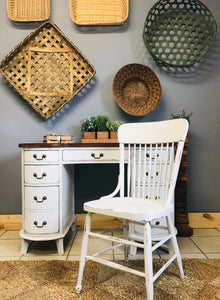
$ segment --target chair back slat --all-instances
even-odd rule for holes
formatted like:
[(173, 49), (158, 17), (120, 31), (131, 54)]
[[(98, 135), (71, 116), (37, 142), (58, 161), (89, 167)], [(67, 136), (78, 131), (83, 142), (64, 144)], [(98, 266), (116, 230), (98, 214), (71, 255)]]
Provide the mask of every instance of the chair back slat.
[[(124, 185), (124, 179), (125, 165), (127, 165), (127, 196), (128, 196), (146, 199), (152, 199), (156, 201), (163, 201), (165, 206), (171, 203), (179, 168), (184, 142), (188, 127), (188, 123), (184, 121), (176, 122), (173, 124), (171, 120), (170, 121), (166, 121), (166, 129), (170, 131), (167, 137), (168, 141), (165, 141), (165, 137), (160, 137), (158, 131), (155, 132), (158, 137), (158, 142), (148, 142), (147, 134), (145, 134), (145, 142), (140, 142), (139, 131), (141, 127), (134, 124), (123, 124), (119, 129), (119, 142), (123, 146), (120, 150), (124, 152), (121, 157), (123, 157), (123, 166), (119, 167), (121, 171), (123, 168), (123, 174), (120, 172), (123, 177), (121, 181), (122, 185)], [(172, 124), (180, 127), (181, 135), (178, 134), (176, 128), (173, 128)], [(120, 142), (120, 140), (124, 141), (124, 135), (126, 135), (126, 143)], [(151, 132), (149, 140), (152, 141), (152, 134)], [(121, 132), (120, 129), (123, 125), (124, 128)], [(143, 127), (147, 129), (145, 122)], [(170, 123), (170, 129), (167, 123), (168, 122)], [(121, 194), (124, 195), (124, 188)], [(131, 134), (127, 136), (127, 131)], [(172, 138), (172, 130), (174, 136)], [(162, 122), (155, 122), (158, 123), (164, 123)], [(174, 140), (178, 137), (178, 140)]]

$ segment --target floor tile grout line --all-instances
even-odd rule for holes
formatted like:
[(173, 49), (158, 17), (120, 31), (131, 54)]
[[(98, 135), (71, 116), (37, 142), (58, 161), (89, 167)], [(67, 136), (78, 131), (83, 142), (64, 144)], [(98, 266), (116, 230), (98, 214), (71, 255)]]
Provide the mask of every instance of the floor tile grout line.
[(208, 258), (205, 253), (206, 252), (203, 252), (201, 248), (195, 243), (191, 237), (188, 238), (193, 242), (193, 243), (200, 251), (206, 258)]

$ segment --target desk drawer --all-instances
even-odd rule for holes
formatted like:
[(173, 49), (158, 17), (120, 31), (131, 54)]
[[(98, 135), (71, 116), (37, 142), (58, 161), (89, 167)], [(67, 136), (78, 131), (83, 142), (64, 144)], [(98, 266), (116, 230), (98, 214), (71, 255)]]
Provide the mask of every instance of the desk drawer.
[(47, 187), (30, 187), (26, 186), (24, 189), (24, 205), (25, 209), (33, 209), (33, 210), (37, 209), (41, 209), (41, 210), (45, 209), (50, 210), (58, 210), (58, 194), (59, 190), (57, 186)]
[(58, 211), (52, 211), (42, 212), (38, 210), (34, 211), (25, 210), (25, 218), (24, 216), (25, 222), (25, 229), (26, 233), (33, 234), (49, 234), (58, 232), (59, 227), (58, 224)]
[(24, 162), (27, 163), (54, 163), (58, 162), (59, 157), (59, 153), (58, 151), (42, 150), (25, 150), (24, 153)]
[(99, 149), (95, 148), (97, 149), (86, 149), (74, 150), (76, 149), (70, 150), (64, 150), (63, 153), (63, 161), (66, 162), (73, 162), (80, 163), (85, 162), (96, 163), (100, 161), (105, 162), (119, 162), (120, 156), (119, 150), (118, 148), (114, 149)]
[(28, 184), (42, 184), (49, 183), (51, 184), (58, 183), (59, 179), (59, 166), (57, 165), (25, 165), (24, 168), (24, 182)]

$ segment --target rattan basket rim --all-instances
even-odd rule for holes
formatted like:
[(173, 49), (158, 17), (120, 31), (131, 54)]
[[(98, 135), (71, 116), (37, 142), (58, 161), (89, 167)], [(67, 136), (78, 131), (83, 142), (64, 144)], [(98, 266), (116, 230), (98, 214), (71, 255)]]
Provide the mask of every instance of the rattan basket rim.
[(8, 18), (12, 20), (12, 21), (23, 22), (44, 21), (49, 19), (50, 15), (50, 0), (20, 0), (7, 0), (7, 8)]
[[(127, 113), (133, 116), (143, 116), (149, 114), (155, 110), (159, 104), (161, 100), (162, 96), (162, 87), (159, 79), (157, 75), (154, 70), (153, 70), (148, 66), (143, 64), (137, 63), (130, 63), (123, 66), (118, 70), (113, 79), (113, 83), (112, 88), (114, 97), (116, 102), (122, 110), (123, 110)], [(133, 71), (129, 74), (129, 68), (130, 70), (133, 66), (144, 69), (151, 73), (154, 77), (157, 82), (159, 90), (158, 96), (157, 99), (154, 99), (154, 102), (152, 98), (147, 101), (147, 106), (144, 110), (137, 113), (136, 110), (127, 109), (124, 107), (121, 95), (118, 97), (116, 89), (116, 86), (118, 82), (118, 77), (125, 69), (127, 74), (131, 75), (132, 76), (128, 79), (130, 80), (133, 76), (133, 80), (139, 78), (141, 82), (145, 80), (149, 88), (149, 90), (151, 90), (151, 86), (149, 86), (149, 82), (147, 82), (147, 78), (145, 77), (140, 78), (140, 77), (133, 72)], [(126, 80), (125, 79), (122, 85), (126, 84)]]
[[(122, 13), (119, 15), (118, 7), (114, 7), (113, 1), (88, 0), (69, 0), (69, 5), (70, 15), (73, 22), (78, 25), (121, 25), (125, 22), (128, 17), (129, 11), (129, 0), (115, 0), (122, 9)], [(87, 5), (86, 10), (84, 5)], [(121, 6), (120, 4), (121, 1)]]

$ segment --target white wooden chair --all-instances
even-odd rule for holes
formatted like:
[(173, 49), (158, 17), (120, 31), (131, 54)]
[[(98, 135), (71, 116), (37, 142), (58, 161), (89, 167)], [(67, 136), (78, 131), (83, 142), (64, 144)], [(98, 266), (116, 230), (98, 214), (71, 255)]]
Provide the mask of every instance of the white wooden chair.
[[(181, 258), (176, 238), (176, 233), (171, 215), (174, 210), (174, 205), (172, 199), (178, 174), (184, 143), (188, 129), (188, 122), (184, 119), (175, 119), (166, 121), (143, 123), (136, 123), (124, 124), (119, 127), (118, 133), (118, 137), (120, 145), (120, 161), (118, 185), (113, 193), (98, 200), (91, 201), (84, 203), (84, 210), (88, 212), (86, 218), (82, 246), (78, 280), (75, 292), (80, 293), (85, 263), (88, 259), (111, 267), (144, 277), (146, 281), (147, 300), (153, 300), (153, 283), (166, 268), (176, 259), (179, 267), (180, 277), (184, 279), (184, 275)], [(141, 272), (121, 265), (115, 262), (104, 260), (96, 256), (125, 244), (125, 260), (128, 260), (128, 246), (144, 248), (145, 272)], [(124, 228), (124, 239), (98, 233), (91, 232), (91, 220), (94, 213), (111, 216), (124, 219), (124, 225), (113, 230)], [(164, 245), (167, 241), (171, 241), (172, 249), (172, 256), (168, 259), (157, 273), (153, 275), (153, 267), (152, 252), (159, 247)], [(161, 217), (165, 217), (167, 222), (167, 234), (163, 239), (156, 243), (152, 243), (151, 234), (151, 222)], [(117, 245), (101, 251), (92, 255), (87, 255), (89, 239), (93, 237), (108, 240), (118, 244)], [(129, 237), (129, 223), (143, 224), (143, 243), (135, 241)], [(125, 192), (124, 183), (127, 179), (127, 187)], [(116, 196), (119, 191), (121, 196)]]

